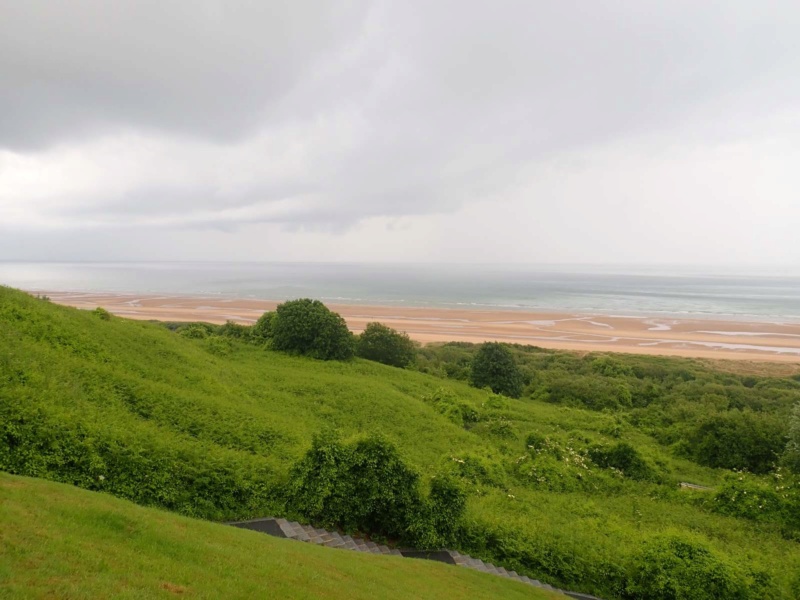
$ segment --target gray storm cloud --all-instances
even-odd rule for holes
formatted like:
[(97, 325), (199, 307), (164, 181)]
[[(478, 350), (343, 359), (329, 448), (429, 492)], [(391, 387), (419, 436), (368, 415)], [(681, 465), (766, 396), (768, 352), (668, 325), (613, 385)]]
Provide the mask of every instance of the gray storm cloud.
[(288, 3), (248, 2), (180, 2), (79, 0), (75, 2), (19, 1), (0, 2), (0, 72), (3, 78), (0, 125), (0, 144), (13, 149), (37, 149), (59, 141), (131, 127), (228, 142), (249, 136), (262, 125), (288, 109), (281, 104), (302, 79), (312, 77), (330, 53), (338, 53), (361, 28), (365, 7), (356, 2), (338, 5), (300, 0)]
[(617, 0), (603, 3), (572, 0), (476, 2), (211, 2), (90, 1), (62, 2), (0, 0), (0, 223), (30, 227), (216, 227), (228, 230), (244, 224), (269, 223), (342, 231), (367, 218), (454, 213), (469, 203), (528, 194), (531, 204), (549, 202), (535, 193), (538, 169), (556, 156), (581, 155), (568, 172), (581, 173), (581, 161), (597, 149), (630, 142), (650, 156), (677, 142), (689, 148), (776, 138), (790, 145), (798, 136), (797, 108), (800, 104), (800, 10), (795, 2)]

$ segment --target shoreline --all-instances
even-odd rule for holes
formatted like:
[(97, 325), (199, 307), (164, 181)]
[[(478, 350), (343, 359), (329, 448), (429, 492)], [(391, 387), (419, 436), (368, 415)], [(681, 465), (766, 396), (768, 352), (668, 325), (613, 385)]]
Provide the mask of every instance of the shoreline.
[[(792, 363), (800, 365), (800, 323), (793, 323), (704, 318), (684, 318), (576, 313), (565, 311), (531, 311), (519, 309), (446, 308), (383, 306), (330, 303), (329, 307), (342, 315), (353, 332), (360, 332), (370, 321), (378, 321), (406, 333), (420, 343), (461, 341), (468, 342), (498, 341), (582, 352), (598, 351), (744, 361)], [(100, 306), (121, 317), (143, 320), (172, 321), (202, 321), (221, 324), (229, 320), (245, 324), (253, 324), (263, 312), (273, 309), (281, 302), (221, 296), (87, 292), (63, 292), (28, 289), (28, 293), (46, 295), (54, 302), (82, 309), (91, 309)]]

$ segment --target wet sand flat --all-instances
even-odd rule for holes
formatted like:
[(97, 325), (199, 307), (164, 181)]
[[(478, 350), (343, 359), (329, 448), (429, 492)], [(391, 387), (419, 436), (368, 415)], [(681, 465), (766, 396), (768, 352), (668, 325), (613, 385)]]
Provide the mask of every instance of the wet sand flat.
[[(800, 323), (735, 321), (731, 320), (654, 318), (635, 316), (593, 315), (538, 311), (455, 309), (420, 307), (345, 305), (329, 304), (331, 308), (343, 316), (353, 331), (361, 331), (369, 321), (379, 321), (404, 332), (419, 342), (467, 341), (472, 342), (499, 341), (578, 351), (606, 351), (725, 359), (800, 363)], [(254, 323), (263, 312), (274, 309), (278, 303), (273, 301), (224, 297), (49, 292), (38, 290), (34, 293), (46, 294), (55, 302), (83, 309), (91, 309), (100, 306), (121, 317), (165, 321), (189, 321)]]

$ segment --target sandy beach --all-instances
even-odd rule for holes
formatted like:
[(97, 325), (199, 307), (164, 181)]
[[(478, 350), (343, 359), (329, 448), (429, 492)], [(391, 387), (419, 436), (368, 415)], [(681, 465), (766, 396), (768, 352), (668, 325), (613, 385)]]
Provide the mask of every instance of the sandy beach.
[[(721, 359), (800, 363), (800, 323), (745, 322), (728, 320), (653, 318), (635, 316), (585, 315), (571, 313), (374, 306), (329, 304), (331, 308), (344, 316), (353, 332), (361, 331), (368, 322), (379, 321), (406, 333), (421, 343), (452, 341), (480, 342), (490, 340), (580, 351), (608, 351)], [(47, 294), (54, 302), (83, 309), (92, 309), (100, 305), (118, 316), (135, 319), (170, 321), (199, 321), (223, 323), (229, 320), (246, 324), (254, 323), (262, 313), (275, 308), (278, 302), (271, 301), (222, 297), (55, 292), (37, 290), (31, 293)]]

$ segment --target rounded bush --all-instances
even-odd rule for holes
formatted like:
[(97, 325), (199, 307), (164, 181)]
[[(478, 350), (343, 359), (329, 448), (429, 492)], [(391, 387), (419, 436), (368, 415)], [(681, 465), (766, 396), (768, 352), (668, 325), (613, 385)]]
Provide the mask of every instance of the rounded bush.
[(510, 351), (506, 346), (495, 342), (489, 342), (481, 345), (472, 362), (471, 373), (471, 384), (478, 388), (489, 388), (495, 393), (518, 399), (522, 394), (523, 388), (523, 377)]
[(405, 464), (392, 444), (380, 436), (375, 435), (350, 443), (342, 443), (334, 434), (314, 437), (311, 449), (293, 468), (287, 496), (288, 506), (313, 523), (329, 527), (340, 527), (345, 530), (381, 535), (423, 547), (434, 547), (453, 540), (456, 526), (465, 507), (465, 497), (458, 484), (446, 478), (432, 484), (431, 495), (428, 500), (420, 493), (419, 475)]
[(357, 353), (360, 357), (392, 366), (403, 368), (408, 366), (415, 359), (415, 348), (414, 344), (407, 334), (399, 332), (381, 323), (374, 322), (368, 324), (362, 334), (358, 337), (357, 348)]
[(272, 348), (276, 350), (304, 355), (324, 360), (346, 360), (353, 357), (355, 348), (354, 337), (341, 316), (331, 311), (320, 300), (300, 299), (286, 302), (278, 306), (271, 320)]
[(111, 314), (105, 309), (101, 307), (97, 307), (91, 312), (96, 316), (102, 320), (107, 321), (111, 320)]
[(666, 535), (651, 540), (635, 557), (625, 585), (625, 597), (632, 599), (665, 600), (715, 600), (724, 598), (731, 600), (752, 600), (769, 597), (764, 574), (750, 574), (746, 576), (734, 565), (714, 553), (697, 540), (683, 535)]

